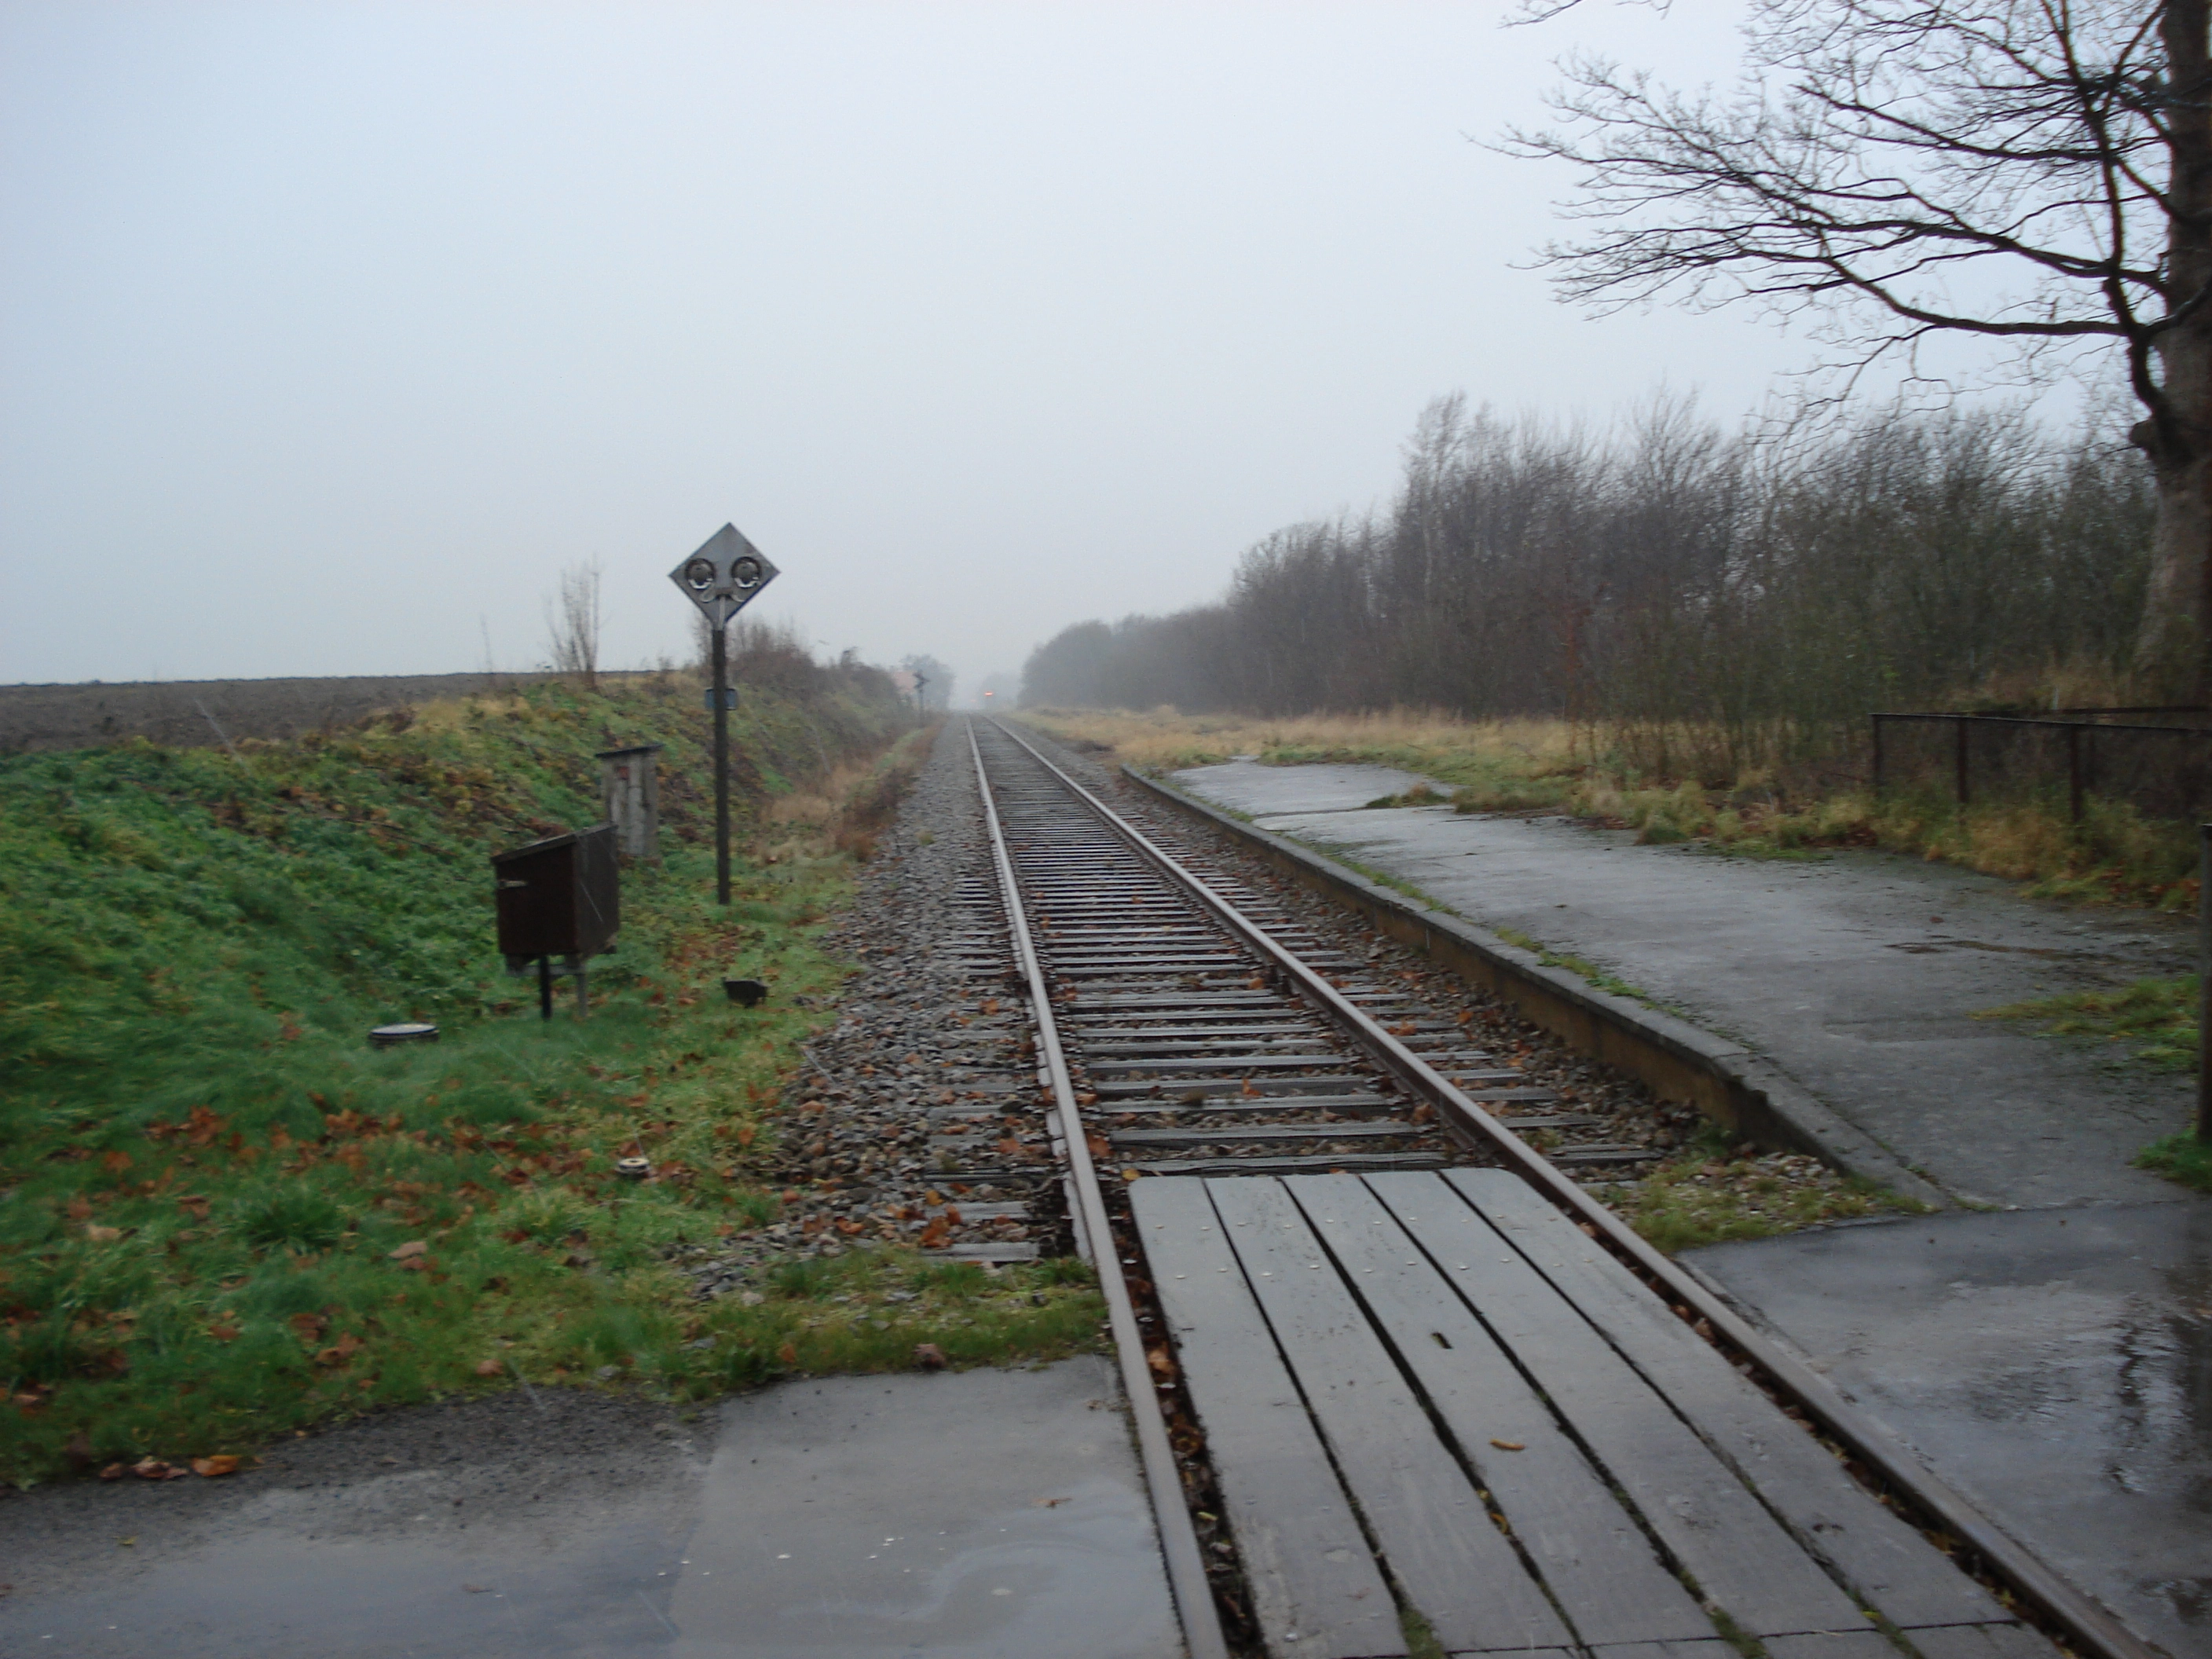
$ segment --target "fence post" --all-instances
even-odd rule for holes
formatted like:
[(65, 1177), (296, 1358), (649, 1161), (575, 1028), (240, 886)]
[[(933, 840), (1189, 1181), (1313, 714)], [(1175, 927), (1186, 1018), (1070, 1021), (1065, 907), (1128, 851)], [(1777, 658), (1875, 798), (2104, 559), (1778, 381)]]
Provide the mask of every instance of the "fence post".
[(1882, 715), (1876, 714), (1869, 716), (1871, 727), (1872, 748), (1871, 786), (1873, 793), (1878, 796), (1882, 789), (1884, 768)]
[(2081, 748), (2081, 728), (2077, 725), (2068, 726), (2070, 817), (2075, 824), (2079, 825), (2084, 817), (2084, 780)]
[(2208, 1064), (2207, 1033), (2212, 1033), (2212, 823), (2199, 825), (2199, 988), (2198, 1006), (2199, 1050), (2196, 1133), (2200, 1143), (2212, 1144), (2212, 1064)]
[(1956, 799), (1960, 806), (1964, 807), (1969, 801), (1969, 764), (1968, 717), (1961, 715), (1952, 716), (1954, 724), (1955, 743), (1954, 767)]

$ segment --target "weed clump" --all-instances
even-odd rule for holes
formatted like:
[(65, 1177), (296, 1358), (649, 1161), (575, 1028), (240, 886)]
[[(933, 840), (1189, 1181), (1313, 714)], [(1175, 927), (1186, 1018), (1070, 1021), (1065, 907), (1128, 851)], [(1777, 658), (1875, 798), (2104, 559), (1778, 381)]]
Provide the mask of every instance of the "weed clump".
[(2161, 1175), (2198, 1191), (2212, 1192), (2212, 1142), (2198, 1139), (2192, 1130), (2159, 1140), (2145, 1149), (2135, 1160), (2136, 1166)]
[(2199, 1061), (2200, 1046), (2197, 1017), (2200, 981), (2195, 975), (2172, 978), (2142, 978), (2121, 988), (2065, 994), (1977, 1012), (1976, 1019), (2015, 1021), (2036, 1025), (2039, 1034), (2070, 1039), (2087, 1044), (2129, 1043), (2128, 1059), (2158, 1071), (2193, 1071)]
[(1839, 1175), (1807, 1155), (1777, 1152), (1760, 1155), (1730, 1146), (1731, 1135), (1723, 1126), (1707, 1124), (1683, 1155), (1654, 1169), (1636, 1183), (1601, 1189), (1597, 1194), (1651, 1245), (1670, 1255), (1710, 1243), (1765, 1237), (1829, 1222), (1892, 1213), (1916, 1213), (1922, 1208), (1862, 1178)]

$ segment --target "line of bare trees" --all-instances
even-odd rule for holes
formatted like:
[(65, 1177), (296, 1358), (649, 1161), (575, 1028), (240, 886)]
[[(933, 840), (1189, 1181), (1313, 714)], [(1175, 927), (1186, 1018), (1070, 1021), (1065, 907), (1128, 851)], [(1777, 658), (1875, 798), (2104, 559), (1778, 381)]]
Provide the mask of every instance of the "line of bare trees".
[(1936, 706), (1978, 690), (2073, 682), (2092, 696), (2128, 677), (2152, 565), (2153, 488), (2138, 458), (2112, 437), (2057, 441), (2020, 412), (1960, 411), (1911, 418), (1869, 416), (1792, 441), (1723, 431), (1680, 399), (1659, 396), (1613, 433), (1469, 411), (1458, 396), (1431, 405), (1407, 445), (1402, 484), (1387, 509), (1277, 532), (1243, 554), (1221, 602), (1172, 615), (1072, 626), (1033, 653), (1024, 672), (1025, 704), (1294, 713), (1425, 706), (1474, 716), (1559, 714), (1624, 744), (1638, 763), (1663, 775), (1714, 775), (1840, 752), (1873, 708)]

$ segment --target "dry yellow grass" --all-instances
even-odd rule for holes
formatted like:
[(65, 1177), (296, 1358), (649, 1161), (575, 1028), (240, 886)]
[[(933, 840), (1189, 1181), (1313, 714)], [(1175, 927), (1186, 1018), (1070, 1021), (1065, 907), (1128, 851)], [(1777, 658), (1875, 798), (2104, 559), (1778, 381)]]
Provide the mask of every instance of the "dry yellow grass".
[(1024, 710), (1020, 717), (1057, 738), (1105, 746), (1118, 761), (1160, 772), (1249, 755), (1266, 763), (1365, 762), (1419, 773), (1449, 787), (1462, 811), (1558, 811), (1634, 830), (1649, 843), (1698, 840), (1713, 848), (1755, 855), (1804, 855), (1837, 846), (1875, 847), (1959, 864), (2019, 883), (2044, 896), (2191, 910), (2197, 902), (2193, 839), (2186, 826), (2142, 817), (2126, 803), (2093, 799), (2085, 823), (2076, 826), (2050, 803), (1980, 801), (1963, 811), (1943, 797), (1784, 783), (1766, 770), (1747, 770), (1720, 788), (1692, 781), (1652, 783), (1636, 776), (1603, 741), (1559, 720), (1462, 720), (1430, 710), (1270, 719), (1238, 715), (1184, 715), (1165, 706), (1151, 711)]
[(1571, 732), (1565, 721), (1529, 719), (1473, 722), (1431, 710), (1395, 710), (1367, 714), (1267, 717), (1231, 714), (1187, 715), (1164, 706), (1150, 711), (1026, 709), (1018, 717), (1059, 738), (1103, 744), (1123, 763), (1146, 768), (1173, 768), (1215, 763), (1243, 754), (1286, 763), (1334, 757), (1371, 761), (1397, 756), (1389, 763), (1425, 771), (1478, 760), (1539, 775), (1573, 765)]
[(872, 760), (864, 763), (842, 764), (826, 775), (817, 775), (787, 794), (771, 799), (762, 816), (767, 823), (783, 828), (823, 831), (836, 819), (860, 785), (868, 778), (878, 763)]

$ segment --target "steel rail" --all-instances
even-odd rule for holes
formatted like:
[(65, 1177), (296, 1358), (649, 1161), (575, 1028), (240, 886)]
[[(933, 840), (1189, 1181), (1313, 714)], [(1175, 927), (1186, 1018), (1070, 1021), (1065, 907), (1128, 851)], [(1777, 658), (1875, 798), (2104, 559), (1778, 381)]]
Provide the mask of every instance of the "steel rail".
[(1338, 989), (999, 719), (993, 725), (1025, 750), (1133, 850), (1336, 1019), (1355, 1042), (1477, 1145), (1485, 1146), (1637, 1270), (1663, 1288), (1668, 1297), (1691, 1308), (1787, 1395), (1936, 1522), (1974, 1551), (1992, 1574), (2063, 1630), (2083, 1651), (2105, 1659), (2167, 1659), (1980, 1513), (1810, 1370), (1770, 1342), (1720, 1298), (1656, 1250), (1516, 1135), (1492, 1117)]
[(1028, 991), (1042, 1065), (1050, 1089), (1067, 1170), (1077, 1240), (1095, 1267), (1109, 1310), (1110, 1327), (1165, 1565), (1190, 1659), (1229, 1659), (1229, 1650), (1151, 1372), (1060, 1042), (1048, 986), (1030, 936), (1025, 908), (972, 722), (967, 732), (1013, 949)]

